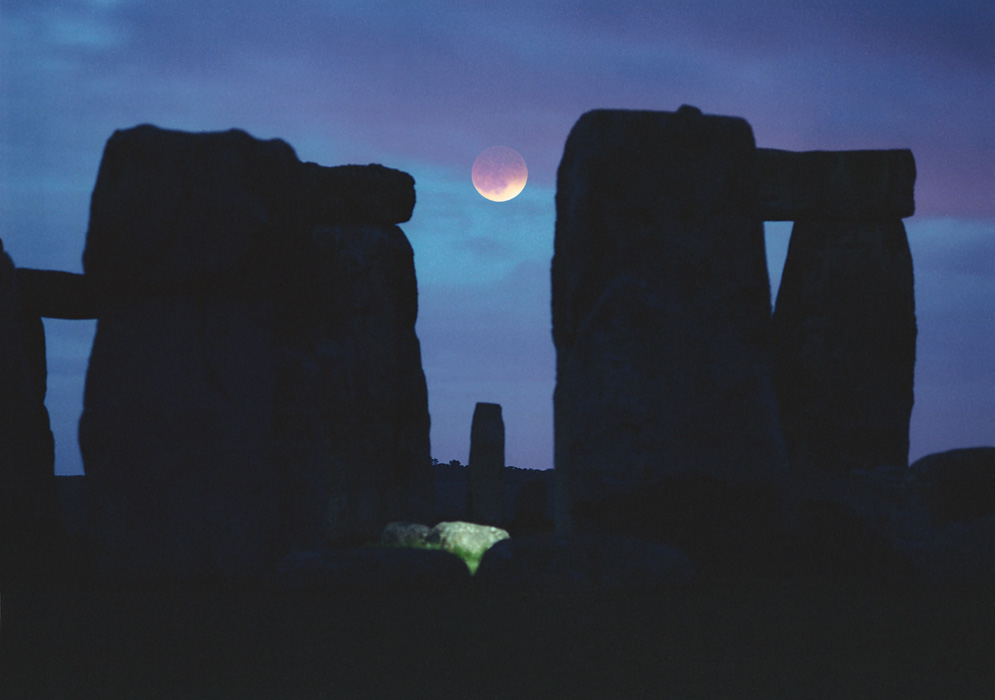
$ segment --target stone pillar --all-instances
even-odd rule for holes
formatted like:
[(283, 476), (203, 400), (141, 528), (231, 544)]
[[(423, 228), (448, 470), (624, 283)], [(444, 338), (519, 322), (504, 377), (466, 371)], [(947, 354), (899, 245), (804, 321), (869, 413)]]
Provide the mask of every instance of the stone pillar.
[(761, 151), (761, 188), (767, 193), (762, 206), (767, 219), (796, 219), (772, 321), (772, 349), (775, 385), (791, 468), (798, 476), (891, 466), (907, 466), (914, 377), (916, 330), (912, 261), (902, 218), (913, 214), (914, 159), (909, 151), (795, 152)]
[(7, 596), (11, 585), (19, 581), (34, 587), (53, 571), (61, 553), (57, 551), (59, 530), (57, 497), (54, 473), (54, 444), (44, 400), (47, 380), (45, 337), (41, 319), (24, 308), (13, 262), (4, 252), (0, 241), (0, 587), (3, 587), (5, 612), (10, 602)]
[[(553, 335), (557, 353), (557, 382), (554, 399), (558, 530), (606, 530), (628, 520), (634, 533), (655, 528), (645, 521), (663, 516), (661, 504), (675, 493), (675, 480), (778, 489), (786, 475), (785, 455), (770, 376), (768, 334), (770, 301), (762, 223), (756, 211), (755, 167), (756, 151), (751, 127), (743, 119), (702, 115), (696, 108), (683, 107), (677, 112), (593, 111), (582, 116), (569, 135), (558, 172), (555, 250), (552, 271)], [(756, 501), (747, 508), (764, 508)]]
[[(105, 568), (113, 573), (130, 566), (139, 574), (244, 576), (263, 572), (287, 550), (375, 538), (387, 520), (420, 519), (432, 511), (427, 399), (415, 326), (417, 299), (412, 250), (398, 224), (411, 216), (415, 185), (409, 175), (375, 165), (328, 168), (302, 163), (284, 141), (260, 141), (241, 131), (194, 134), (142, 127), (116, 132), (106, 146), (93, 195), (84, 260), (85, 282), (93, 291), (100, 317), (87, 375), (80, 441)], [(46, 294), (78, 286), (79, 280), (37, 275), (39, 305), (83, 314)]]
[(468, 474), (468, 516), (471, 521), (483, 524), (497, 525), (504, 522), (504, 483), (505, 437), (501, 405), (481, 402), (476, 404), (472, 420)]

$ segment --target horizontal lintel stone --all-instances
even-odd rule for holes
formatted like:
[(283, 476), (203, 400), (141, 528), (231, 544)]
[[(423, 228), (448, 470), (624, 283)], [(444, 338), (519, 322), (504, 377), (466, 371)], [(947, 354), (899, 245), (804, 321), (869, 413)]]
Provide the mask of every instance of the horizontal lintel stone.
[(773, 149), (758, 149), (757, 163), (759, 215), (766, 221), (794, 221), (808, 219), (865, 220), (898, 219), (914, 214), (914, 187), (916, 172), (913, 154), (908, 149), (885, 150), (823, 151), (795, 152)]
[(321, 166), (310, 162), (301, 165), (305, 204), (310, 210), (310, 218), (317, 225), (335, 225), (346, 223), (400, 224), (410, 220), (415, 204), (415, 185), (413, 177), (407, 173), (377, 164), (363, 165)]
[(77, 320), (98, 318), (106, 300), (93, 280), (82, 274), (60, 271), (17, 268), (16, 271), (22, 306), (27, 313), (40, 317)]

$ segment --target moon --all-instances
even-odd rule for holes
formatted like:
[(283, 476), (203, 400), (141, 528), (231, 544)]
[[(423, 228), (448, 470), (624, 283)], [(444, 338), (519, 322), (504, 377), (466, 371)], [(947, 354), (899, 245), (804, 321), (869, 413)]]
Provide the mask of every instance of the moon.
[(493, 146), (480, 153), (474, 161), (471, 172), (472, 181), (479, 194), (492, 201), (503, 202), (513, 199), (522, 192), (527, 182), (528, 172), (525, 160), (515, 149), (504, 146)]

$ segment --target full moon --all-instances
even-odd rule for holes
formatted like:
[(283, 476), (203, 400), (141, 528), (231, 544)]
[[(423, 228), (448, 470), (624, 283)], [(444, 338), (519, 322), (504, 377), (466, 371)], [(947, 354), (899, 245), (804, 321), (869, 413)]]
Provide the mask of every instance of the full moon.
[(471, 174), (473, 185), (483, 197), (496, 202), (503, 202), (512, 199), (522, 192), (527, 182), (528, 172), (524, 159), (516, 150), (503, 146), (493, 146), (480, 153), (473, 163)]

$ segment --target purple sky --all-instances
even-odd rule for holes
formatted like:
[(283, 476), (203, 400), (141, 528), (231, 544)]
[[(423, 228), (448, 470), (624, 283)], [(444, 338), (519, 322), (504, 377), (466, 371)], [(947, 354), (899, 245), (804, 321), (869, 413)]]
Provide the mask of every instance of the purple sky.
[[(188, 130), (244, 129), (259, 137), (287, 139), (301, 158), (326, 165), (378, 162), (408, 171), (416, 178), (418, 201), (412, 221), (403, 226), (413, 246), (420, 291), (419, 333), (430, 396), (433, 456), (465, 462), (475, 401), (503, 404), (509, 465), (537, 468), (552, 467), (552, 396), (555, 366), (550, 332), (549, 269), (553, 245), (555, 174), (568, 131), (583, 112), (595, 108), (675, 109), (686, 102), (708, 113), (744, 116), (753, 126), (758, 146), (796, 150), (911, 147), (917, 162), (917, 214), (906, 221), (916, 269), (919, 342), (910, 457), (961, 446), (995, 444), (995, 6), (990, 0), (674, 1), (506, 0), (478, 10), (464, 2), (251, 0), (144, 2), (124, 0), (3, 0), (0, 17), (0, 235), (9, 254), (22, 266), (80, 271), (90, 196), (104, 144), (114, 130), (143, 123)], [(49, 407), (57, 442), (57, 473), (82, 472), (75, 434), (94, 322), (46, 321), (49, 347)], [(504, 204), (486, 201), (473, 188), (469, 172), (476, 154), (492, 145), (510, 145), (526, 157), (530, 182), (521, 196)], [(767, 224), (768, 256), (775, 293), (791, 224)]]

